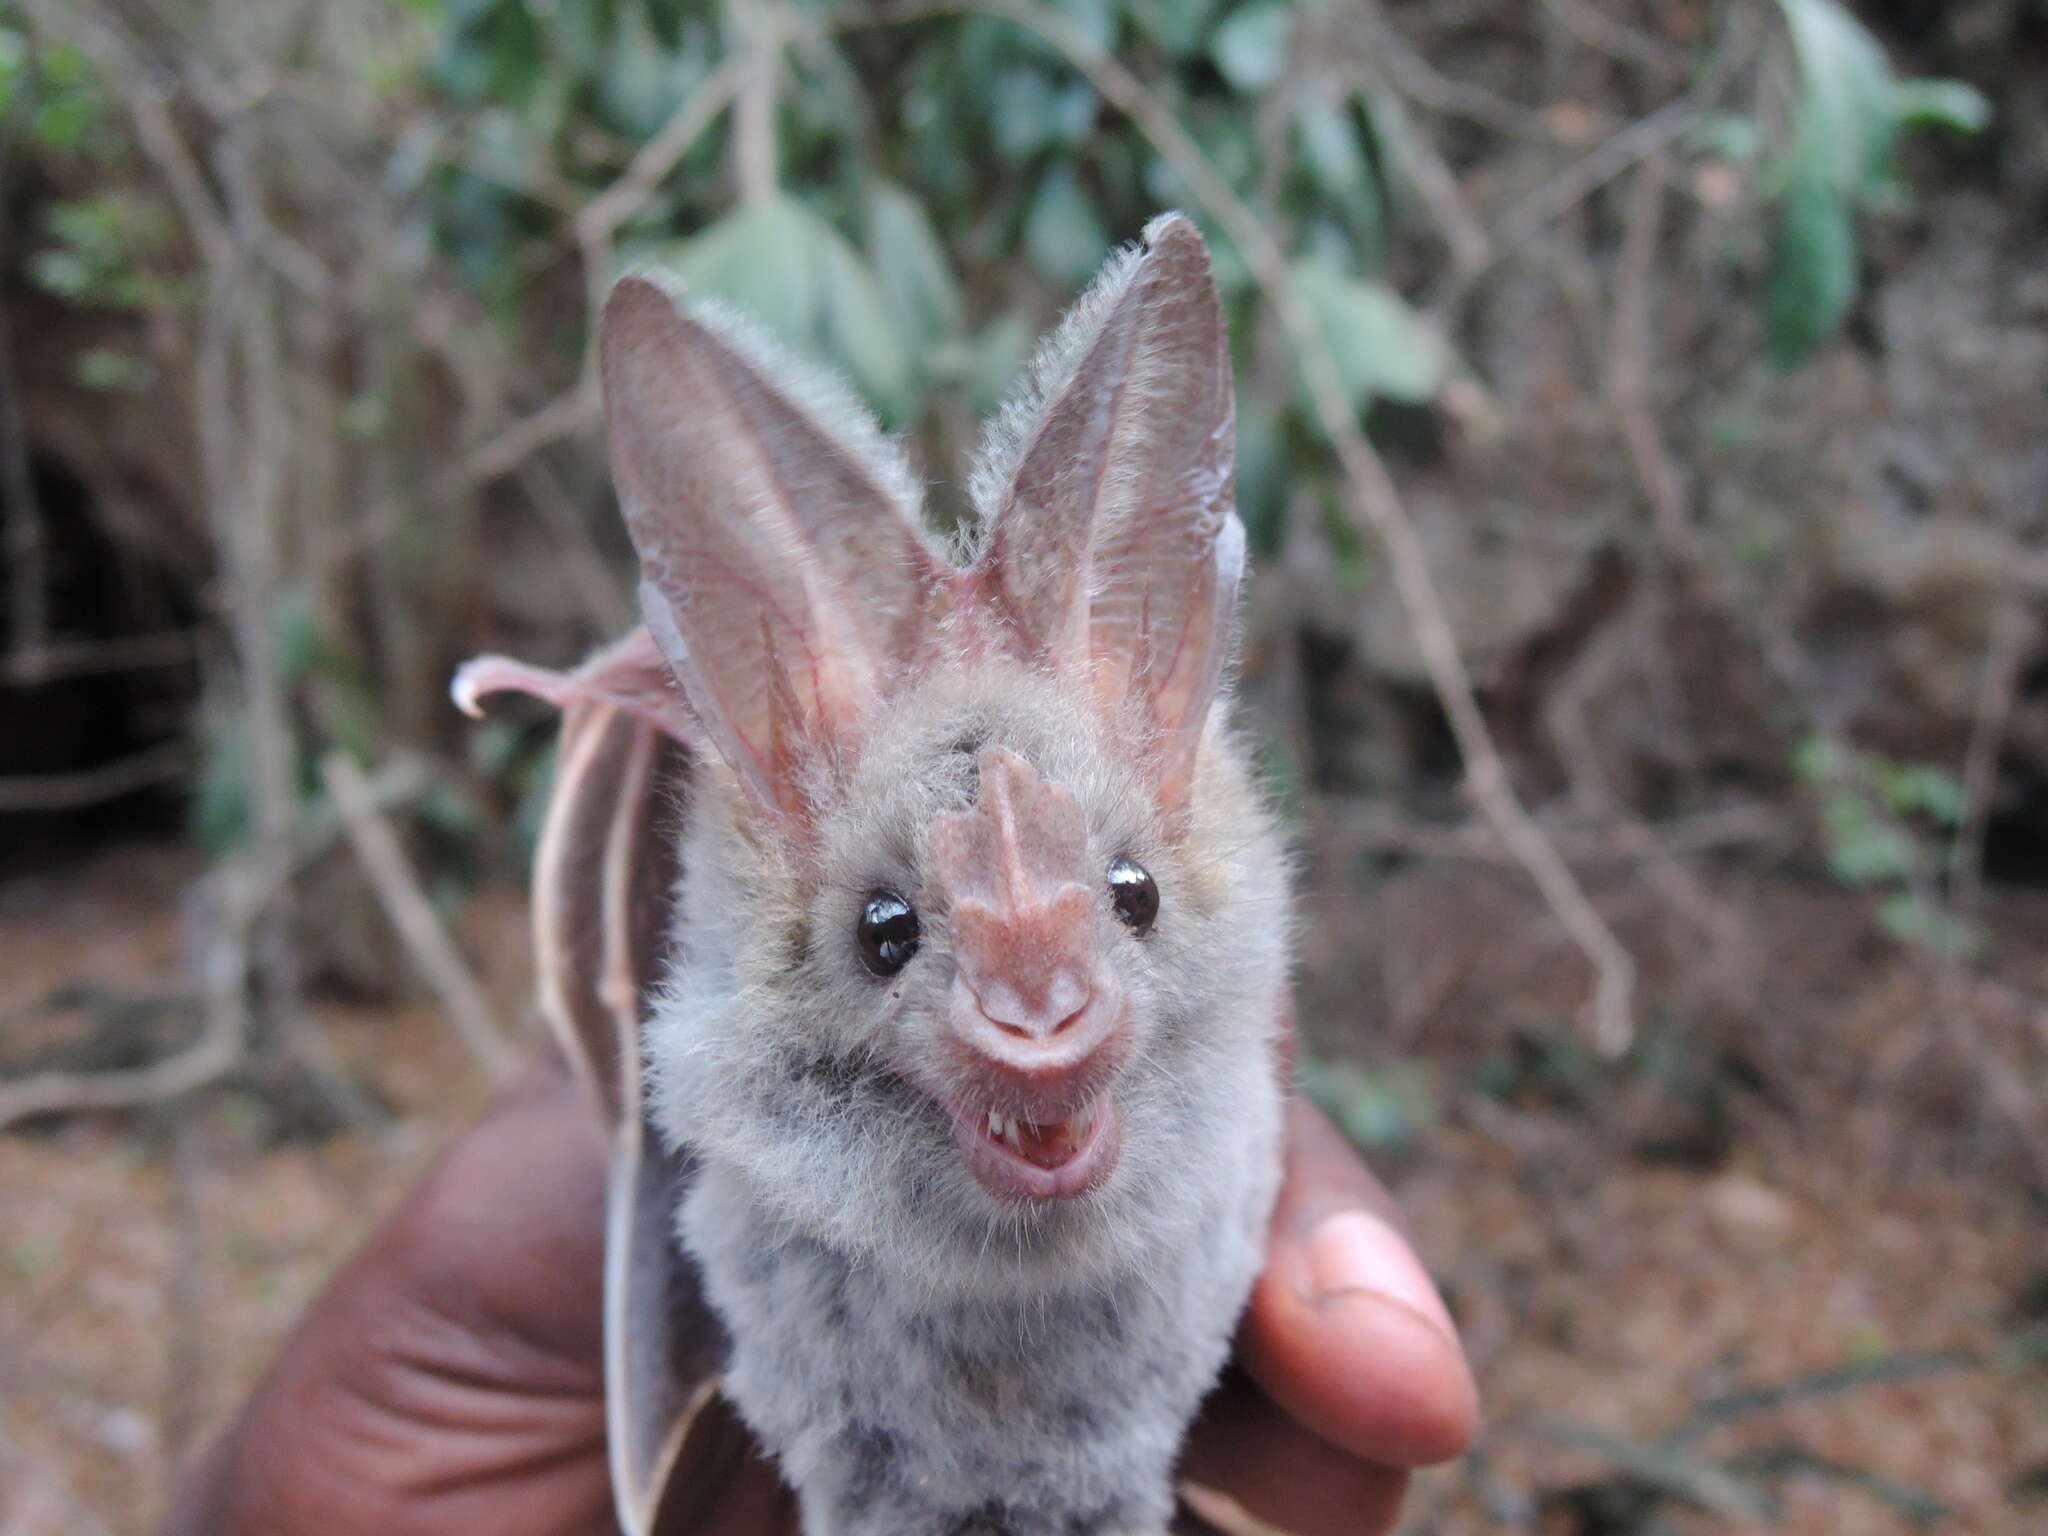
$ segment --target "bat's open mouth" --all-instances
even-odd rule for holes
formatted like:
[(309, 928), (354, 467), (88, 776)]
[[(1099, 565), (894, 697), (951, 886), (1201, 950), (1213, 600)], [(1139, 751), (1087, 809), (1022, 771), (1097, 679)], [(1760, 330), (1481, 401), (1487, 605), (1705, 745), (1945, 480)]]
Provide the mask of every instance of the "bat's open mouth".
[(1060, 1120), (1037, 1123), (992, 1109), (955, 1113), (955, 1130), (973, 1176), (991, 1194), (1004, 1199), (1035, 1201), (1082, 1195), (1112, 1170), (1121, 1145), (1115, 1107), (1107, 1095), (1100, 1095)]

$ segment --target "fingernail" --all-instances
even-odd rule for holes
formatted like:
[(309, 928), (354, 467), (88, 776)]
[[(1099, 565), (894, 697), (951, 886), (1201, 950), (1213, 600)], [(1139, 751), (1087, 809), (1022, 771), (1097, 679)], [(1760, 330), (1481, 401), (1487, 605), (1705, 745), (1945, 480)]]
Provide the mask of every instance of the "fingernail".
[(1324, 1217), (1312, 1230), (1306, 1247), (1315, 1303), (1320, 1304), (1347, 1295), (1367, 1293), (1395, 1300), (1455, 1336), (1455, 1330), (1444, 1302), (1408, 1244), (1389, 1224), (1365, 1210), (1349, 1209)]

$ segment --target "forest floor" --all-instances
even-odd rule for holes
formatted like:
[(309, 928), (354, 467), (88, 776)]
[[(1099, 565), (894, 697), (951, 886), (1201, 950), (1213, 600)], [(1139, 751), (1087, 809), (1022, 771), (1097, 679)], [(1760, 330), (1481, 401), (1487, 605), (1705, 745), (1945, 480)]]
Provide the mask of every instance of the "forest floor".
[[(1992, 952), (2024, 958), (1956, 977), (1878, 936), (1862, 901), (1828, 886), (1726, 870), (1690, 917), (1614, 883), (1601, 901), (1645, 961), (1645, 1042), (1623, 1067), (1605, 1066), (1574, 1045), (1571, 1011), (1584, 979), (1533, 901), (1508, 872), (1479, 863), (1410, 864), (1349, 901), (1312, 900), (1303, 966), (1303, 1032), (1314, 1051), (1373, 1064), (1396, 1126), (1380, 1159), (1463, 1326), (1487, 1403), (1487, 1433), (1474, 1456), (1419, 1480), (1407, 1529), (1417, 1533), (2015, 1532), (2048, 1525), (2048, 1240), (2040, 1178), (1992, 1101), (2022, 1123), (2040, 1103), (2048, 1018), (2048, 953), (2023, 944), (2048, 921), (2048, 899), (2000, 892)], [(176, 1466), (229, 1413), (308, 1296), (487, 1095), (481, 1079), (430, 1004), (321, 1004), (316, 1016), (335, 1050), (389, 1111), (384, 1122), (316, 1137), (292, 1131), (269, 1098), (242, 1084), (133, 1116), (79, 1117), (0, 1135), (0, 1536), (145, 1532), (162, 1508)], [(177, 896), (188, 854), (124, 847), (61, 874), (0, 884), (0, 1050), (10, 1061), (147, 1012), (178, 974)], [(503, 1014), (529, 1027), (521, 902), (504, 894), (472, 903), (462, 934)]]

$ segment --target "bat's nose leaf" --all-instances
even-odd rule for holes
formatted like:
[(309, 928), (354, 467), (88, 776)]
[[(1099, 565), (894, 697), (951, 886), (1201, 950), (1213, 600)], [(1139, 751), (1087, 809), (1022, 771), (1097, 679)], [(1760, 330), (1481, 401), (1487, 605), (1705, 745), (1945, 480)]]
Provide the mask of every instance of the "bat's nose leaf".
[(1080, 1096), (1113, 1060), (1123, 1021), (1122, 996), (1099, 951), (1097, 900), (1090, 883), (1085, 820), (1075, 795), (1005, 748), (987, 748), (979, 756), (981, 792), (973, 809), (936, 818), (929, 838), (933, 863), (952, 896), (950, 923), (956, 974), (949, 1018), (955, 1043), (1000, 1099), (1055, 1101)]

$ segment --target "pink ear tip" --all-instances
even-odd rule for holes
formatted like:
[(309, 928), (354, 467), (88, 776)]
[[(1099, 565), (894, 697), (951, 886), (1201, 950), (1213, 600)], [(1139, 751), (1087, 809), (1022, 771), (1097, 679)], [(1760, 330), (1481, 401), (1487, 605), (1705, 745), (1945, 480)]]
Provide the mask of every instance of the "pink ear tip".
[(470, 718), (483, 718), (481, 699), (492, 694), (509, 691), (525, 692), (560, 707), (566, 703), (568, 692), (564, 675), (547, 669), (534, 667), (500, 655), (485, 655), (469, 659), (458, 668), (450, 685), (451, 699)]
[(1143, 238), (1147, 246), (1154, 248), (1167, 241), (1191, 238), (1198, 244), (1202, 243), (1198, 229), (1185, 214), (1177, 210), (1168, 210), (1155, 215), (1144, 227)]
[(482, 718), (484, 713), (480, 701), (480, 695), (476, 672), (477, 660), (472, 659), (457, 668), (451, 680), (450, 693), (452, 700), (458, 709), (471, 718)]

